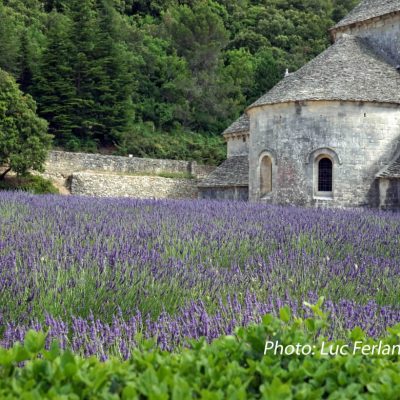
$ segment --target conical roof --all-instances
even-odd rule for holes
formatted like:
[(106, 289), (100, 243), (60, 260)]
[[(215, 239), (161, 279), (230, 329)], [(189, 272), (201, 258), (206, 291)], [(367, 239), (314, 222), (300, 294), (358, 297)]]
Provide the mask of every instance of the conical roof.
[(368, 20), (377, 17), (382, 16), (394, 12), (400, 11), (400, 0), (364, 0), (356, 7), (332, 29), (342, 28), (341, 27)]
[(244, 132), (248, 132), (250, 128), (250, 123), (249, 118), (246, 114), (242, 114), (239, 118), (228, 127), (223, 133), (223, 135), (228, 134), (239, 133)]
[(232, 156), (227, 159), (215, 170), (204, 179), (199, 182), (198, 187), (239, 187), (248, 186), (249, 174), (249, 165), (248, 156)]
[(389, 64), (372, 49), (367, 40), (349, 35), (344, 35), (338, 41), (310, 62), (295, 72), (286, 77), (267, 93), (251, 105), (248, 109), (264, 105), (297, 101), (316, 100), (376, 102), (400, 104), (400, 74), (395, 67)]

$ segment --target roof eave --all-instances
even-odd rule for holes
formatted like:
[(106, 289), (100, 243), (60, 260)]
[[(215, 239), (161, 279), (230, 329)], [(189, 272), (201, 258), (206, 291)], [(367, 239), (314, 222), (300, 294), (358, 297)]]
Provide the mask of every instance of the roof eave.
[(340, 22), (336, 25), (328, 30), (332, 38), (335, 33), (339, 31), (342, 31), (348, 28), (354, 28), (354, 27), (362, 25), (367, 22), (376, 21), (380, 20), (380, 19), (389, 17), (400, 14), (400, 10), (395, 10), (397, 11), (392, 11), (384, 14), (368, 18), (361, 20), (351, 22), (340, 25), (339, 26)]
[(380, 175), (375, 177), (378, 179), (382, 179), (393, 180), (398, 180), (400, 179), (400, 175)]
[(307, 98), (303, 99), (299, 99), (295, 100), (295, 99), (281, 101), (261, 103), (253, 106), (249, 106), (246, 111), (257, 108), (281, 104), (297, 103), (306, 102), (319, 102), (323, 101), (328, 102), (340, 102), (361, 103), (368, 103), (389, 104), (396, 105), (396, 106), (400, 105), (400, 101), (398, 102), (392, 101), (372, 100), (374, 99), (369, 100), (361, 99), (346, 99), (334, 98), (330, 99), (322, 98)]
[(400, 176), (395, 176), (385, 175), (385, 173), (389, 173), (390, 175), (389, 169), (391, 166), (399, 162), (400, 162), (400, 151), (398, 151), (390, 162), (381, 169), (378, 172), (375, 176), (375, 178), (397, 179), (399, 179), (400, 177)]
[(230, 132), (224, 133), (222, 134), (225, 139), (229, 138), (227, 137), (232, 137), (236, 136), (240, 137), (245, 136), (249, 136), (249, 134), (250, 134), (248, 130), (242, 130), (240, 131)]

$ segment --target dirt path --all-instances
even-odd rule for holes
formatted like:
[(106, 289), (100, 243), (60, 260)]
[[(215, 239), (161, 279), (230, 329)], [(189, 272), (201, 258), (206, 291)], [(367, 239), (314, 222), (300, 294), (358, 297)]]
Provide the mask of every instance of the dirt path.
[(59, 180), (51, 179), (51, 181), (56, 188), (58, 189), (60, 194), (63, 195), (68, 195), (72, 194), (70, 192), (64, 184), (65, 183)]

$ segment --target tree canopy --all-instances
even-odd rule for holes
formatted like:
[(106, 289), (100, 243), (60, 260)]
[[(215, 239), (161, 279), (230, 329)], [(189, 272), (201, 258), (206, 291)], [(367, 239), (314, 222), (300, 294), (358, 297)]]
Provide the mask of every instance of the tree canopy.
[(0, 0), (0, 67), (13, 75), (23, 89), (37, 101), (39, 115), (47, 120), (56, 145), (68, 150), (107, 151), (145, 156), (194, 159), (200, 162), (219, 163), (226, 155), (220, 134), (248, 105), (278, 82), (283, 76), (285, 69), (296, 70), (329, 46), (328, 29), (357, 4), (358, 0), (140, 0)]
[(51, 136), (47, 134), (47, 124), (45, 120), (40, 118), (36, 115), (36, 106), (35, 102), (30, 95), (25, 95), (19, 90), (18, 86), (12, 77), (4, 71), (0, 70), (0, 163), (5, 169), (0, 175), (0, 180), (4, 178), (7, 173), (12, 170), (19, 174), (25, 174), (30, 169), (41, 171), (51, 142)]

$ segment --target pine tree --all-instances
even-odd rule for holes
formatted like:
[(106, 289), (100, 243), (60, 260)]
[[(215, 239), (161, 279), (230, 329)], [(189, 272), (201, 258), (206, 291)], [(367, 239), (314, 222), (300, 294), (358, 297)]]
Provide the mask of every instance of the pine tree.
[(224, 126), (217, 120), (221, 118), (225, 120), (231, 113), (232, 105), (229, 99), (230, 88), (225, 83), (219, 74), (222, 62), (222, 50), (228, 42), (228, 33), (218, 12), (218, 4), (211, 0), (195, 2), (192, 7), (185, 5), (173, 7), (164, 15), (164, 27), (178, 54), (186, 60), (191, 73), (191, 81), (186, 90), (186, 96), (190, 103), (192, 111), (191, 122), (188, 126), (192, 129), (217, 133)]
[(73, 77), (73, 69), (70, 62), (70, 56), (73, 48), (70, 39), (71, 33), (71, 21), (66, 17), (56, 12), (52, 12), (49, 19), (48, 41), (47, 46), (43, 54), (38, 76), (34, 80), (34, 84), (32, 90), (38, 102), (40, 115), (46, 119), (49, 123), (49, 130), (55, 137), (55, 142), (60, 145), (67, 145), (73, 141), (73, 131), (75, 124), (73, 114), (75, 110), (76, 94)]
[(75, 89), (75, 97), (73, 103), (73, 111), (71, 117), (73, 124), (73, 134), (77, 141), (84, 145), (93, 142), (96, 125), (95, 114), (96, 116), (95, 101), (93, 97), (93, 88), (95, 84), (93, 75), (96, 71), (94, 48), (98, 29), (96, 25), (97, 20), (93, 5), (94, 0), (72, 0), (69, 5), (69, 10), (68, 14), (72, 22), (72, 26), (69, 39), (72, 44), (72, 49), (69, 60), (69, 64), (73, 71), (73, 82)]
[(117, 15), (109, 0), (97, 0), (97, 10), (98, 32), (95, 43), (92, 73), (93, 73), (93, 98), (96, 103), (96, 137), (102, 144), (108, 144), (116, 140), (126, 130), (133, 118), (133, 106), (131, 100), (133, 85), (133, 78), (130, 72), (130, 67), (129, 63), (130, 57), (129, 53), (119, 37)]
[(20, 69), (19, 75), (18, 82), (22, 91), (25, 92), (30, 92), (31, 87), (33, 83), (33, 72), (30, 65), (30, 60), (29, 41), (27, 29), (25, 29), (22, 34), (21, 41), (21, 48), (19, 64), (19, 71)]
[(20, 52), (20, 33), (23, 27), (13, 10), (3, 5), (1, 0), (0, 2), (0, 68), (14, 75), (14, 77), (18, 76), (18, 60)]
[(110, 2), (106, 0), (73, 0), (70, 5), (69, 15), (73, 23), (70, 38), (73, 48), (70, 64), (73, 70), (74, 82), (76, 93), (72, 118), (74, 122), (73, 135), (80, 141), (83, 146), (107, 145), (118, 139), (119, 134), (125, 130), (132, 118), (131, 114), (132, 106), (130, 102), (132, 86), (132, 78), (129, 73), (129, 54), (125, 49), (118, 36), (116, 14)]

